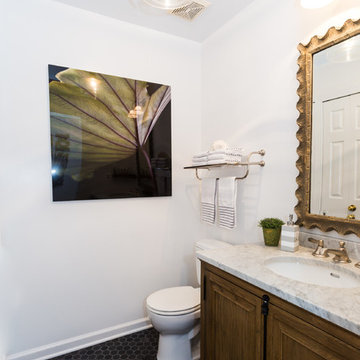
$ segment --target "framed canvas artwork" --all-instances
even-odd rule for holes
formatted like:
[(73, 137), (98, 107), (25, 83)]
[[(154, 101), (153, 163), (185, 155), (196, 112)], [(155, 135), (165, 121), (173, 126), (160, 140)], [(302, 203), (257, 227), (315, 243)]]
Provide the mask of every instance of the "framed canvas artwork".
[(50, 107), (52, 179), (53, 201), (104, 199), (139, 197), (171, 196), (172, 187), (171, 172), (171, 86), (52, 65), (49, 65), (49, 91)]

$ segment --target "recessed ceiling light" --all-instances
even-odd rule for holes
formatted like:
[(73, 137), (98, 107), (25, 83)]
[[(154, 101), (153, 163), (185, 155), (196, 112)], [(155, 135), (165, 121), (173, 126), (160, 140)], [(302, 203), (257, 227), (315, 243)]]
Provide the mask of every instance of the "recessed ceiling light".
[(320, 8), (326, 6), (332, 2), (334, 1), (332, 0), (301, 0), (301, 6), (304, 8), (311, 9)]
[(184, 6), (190, 3), (192, 1), (190, 0), (143, 0), (147, 5), (161, 9), (168, 10), (173, 10), (180, 7)]

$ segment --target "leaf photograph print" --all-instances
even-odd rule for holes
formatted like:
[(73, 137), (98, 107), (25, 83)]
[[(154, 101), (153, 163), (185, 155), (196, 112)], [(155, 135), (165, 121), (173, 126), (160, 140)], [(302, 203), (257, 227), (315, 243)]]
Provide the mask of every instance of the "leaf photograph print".
[(138, 197), (171, 196), (171, 86), (57, 66), (49, 65), (49, 91), (50, 107), (52, 179), (53, 201), (104, 199)]

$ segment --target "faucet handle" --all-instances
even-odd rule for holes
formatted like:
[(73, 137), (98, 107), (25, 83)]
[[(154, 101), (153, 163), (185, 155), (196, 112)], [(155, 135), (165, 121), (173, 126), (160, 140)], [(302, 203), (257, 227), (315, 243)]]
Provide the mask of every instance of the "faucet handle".
[(339, 241), (339, 249), (328, 249), (327, 248), (326, 253), (331, 253), (335, 255), (333, 259), (334, 262), (337, 263), (351, 263), (351, 261), (345, 248), (345, 242), (343, 241)]
[(324, 241), (325, 240), (321, 239), (308, 238), (308, 241), (316, 244), (317, 246), (315, 250), (313, 251), (312, 255), (318, 257), (323, 257), (321, 258), (327, 257), (329, 256), (325, 248), (324, 247)]
[(308, 241), (314, 243), (318, 245), (318, 247), (324, 247), (324, 240), (320, 239), (308, 238)]

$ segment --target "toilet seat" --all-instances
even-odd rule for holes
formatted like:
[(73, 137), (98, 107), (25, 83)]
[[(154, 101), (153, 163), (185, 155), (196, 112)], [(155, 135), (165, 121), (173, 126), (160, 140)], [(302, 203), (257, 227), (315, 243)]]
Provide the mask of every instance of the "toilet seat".
[(163, 289), (155, 292), (149, 296), (146, 300), (146, 304), (149, 310), (157, 314), (167, 316), (172, 316), (181, 315), (189, 313), (194, 312), (200, 309), (200, 288), (194, 288), (190, 286), (183, 286), (179, 287), (175, 287)]
[(180, 311), (176, 312), (177, 311), (171, 312), (163, 312), (152, 308), (148, 306), (148, 308), (147, 306), (148, 311), (152, 312), (155, 314), (163, 316), (178, 316), (185, 315), (189, 314), (193, 312), (200, 311), (200, 305), (198, 305), (198, 306), (192, 309), (189, 309), (184, 311)]

